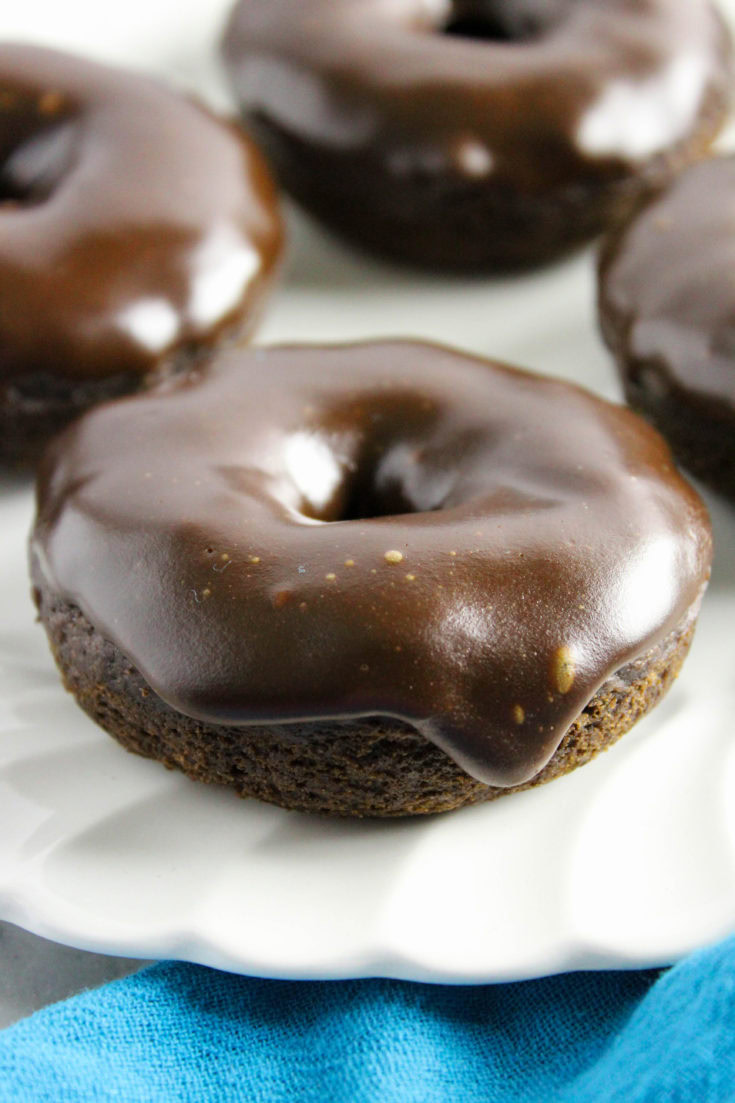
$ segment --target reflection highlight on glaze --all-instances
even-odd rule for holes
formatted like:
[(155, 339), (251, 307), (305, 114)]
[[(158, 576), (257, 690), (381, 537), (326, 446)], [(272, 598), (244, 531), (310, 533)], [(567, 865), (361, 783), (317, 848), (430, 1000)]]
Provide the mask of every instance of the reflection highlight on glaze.
[(676, 540), (666, 534), (649, 540), (638, 554), (630, 558), (622, 570), (616, 602), (618, 629), (623, 633), (647, 635), (659, 628), (666, 620), (672, 593), (682, 572), (682, 565), (679, 558), (681, 552)]
[(609, 85), (598, 100), (583, 115), (577, 131), (577, 145), (584, 154), (595, 157), (620, 156), (633, 160), (642, 160), (661, 151), (683, 138), (697, 117), (707, 85), (708, 67), (703, 54), (687, 54), (675, 58), (663, 72), (645, 81), (618, 80)]
[(179, 316), (173, 306), (165, 298), (149, 298), (133, 304), (121, 312), (116, 319), (118, 328), (131, 337), (137, 344), (153, 354), (160, 354), (173, 344), (179, 332)]
[(364, 104), (347, 102), (331, 92), (326, 81), (295, 64), (262, 55), (249, 58), (237, 70), (238, 87), (251, 102), (263, 104), (284, 127), (292, 129), (302, 137), (342, 149), (362, 147), (375, 133), (377, 123), (374, 111)]
[(261, 263), (257, 251), (230, 227), (220, 226), (212, 231), (196, 252), (192, 265), (193, 273), (191, 292), (187, 312), (189, 318), (198, 326), (211, 326), (221, 321), (243, 301), (249, 285), (259, 273)]
[(454, 155), (455, 163), (461, 174), (469, 178), (480, 179), (488, 176), (493, 172), (495, 165), (495, 160), (491, 151), (486, 144), (478, 139), (469, 137), (460, 141), (455, 148)]
[(288, 438), (284, 448), (284, 464), (288, 474), (306, 502), (316, 510), (323, 510), (335, 496), (343, 479), (342, 472), (328, 444), (316, 434), (307, 432), (297, 432)]

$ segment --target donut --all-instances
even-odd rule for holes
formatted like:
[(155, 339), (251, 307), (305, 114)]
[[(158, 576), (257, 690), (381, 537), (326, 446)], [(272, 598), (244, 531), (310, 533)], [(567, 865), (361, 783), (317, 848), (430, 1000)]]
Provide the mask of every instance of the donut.
[(93, 403), (139, 389), (166, 374), (183, 370), (221, 342), (249, 335), (275, 273), (283, 235), (274, 188), (261, 156), (240, 129), (148, 78), (38, 47), (0, 43), (0, 462), (15, 465), (34, 463), (49, 437)]
[(628, 402), (657, 426), (669, 441), (677, 458), (688, 470), (730, 498), (735, 499), (735, 225), (735, 157), (723, 157), (703, 162), (689, 169), (669, 187), (640, 207), (629, 221), (604, 243), (599, 270), (599, 314), (604, 338), (616, 357)]
[(618, 738), (660, 699), (684, 660), (711, 565), (709, 516), (697, 494), (677, 473), (664, 440), (637, 416), (574, 387), (432, 345), (397, 343), (229, 351), (193, 373), (91, 411), (50, 445), (40, 469), (31, 556), (35, 600), (67, 687), (88, 714), (127, 748), (198, 778), (293, 809), (342, 815), (394, 816), (445, 811), (539, 784), (579, 766)]
[(642, 189), (658, 184), (705, 151), (724, 118), (731, 97), (731, 39), (707, 0), (419, 0), (238, 0), (223, 38), (223, 57), (246, 124), (263, 145), (287, 189), (305, 208), (334, 230), (377, 254), (416, 265), (469, 272), (521, 268), (550, 260), (601, 231)]

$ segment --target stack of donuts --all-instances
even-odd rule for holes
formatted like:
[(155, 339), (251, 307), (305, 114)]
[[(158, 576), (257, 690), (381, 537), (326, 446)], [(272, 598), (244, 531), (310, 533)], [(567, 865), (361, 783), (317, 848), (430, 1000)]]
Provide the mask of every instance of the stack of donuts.
[[(730, 108), (733, 74), (729, 33), (708, 0), (239, 0), (222, 37), (222, 56), (241, 115), (236, 123), (146, 77), (30, 45), (0, 43), (0, 462), (37, 473), (37, 513), (30, 544), (33, 596), (65, 684), (83, 709), (126, 748), (190, 775), (287, 808), (343, 816), (401, 816), (452, 810), (546, 783), (608, 748), (661, 700), (685, 661), (711, 570), (712, 536), (706, 505), (673, 460), (735, 497), (735, 286), (730, 275), (735, 162), (708, 154)], [(278, 186), (346, 242), (410, 269), (494, 276), (549, 263), (600, 235), (600, 320), (635, 412), (567, 383), (417, 340), (265, 347), (249, 344), (278, 277), (284, 241)]]

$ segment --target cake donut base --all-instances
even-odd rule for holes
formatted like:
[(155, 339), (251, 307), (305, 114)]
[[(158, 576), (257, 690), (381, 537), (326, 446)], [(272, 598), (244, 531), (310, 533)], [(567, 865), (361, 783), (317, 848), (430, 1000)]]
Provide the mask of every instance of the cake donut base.
[(691, 646), (697, 611), (692, 609), (677, 627), (658, 644), (609, 678), (574, 722), (546, 767), (528, 783), (510, 788), (489, 787), (469, 776), (446, 754), (405, 723), (388, 717), (282, 725), (227, 726), (204, 723), (174, 710), (153, 691), (119, 648), (97, 631), (77, 606), (54, 596), (40, 583), (33, 593), (66, 687), (86, 713), (129, 751), (159, 761), (197, 781), (225, 785), (244, 797), (255, 797), (291, 810), (354, 817), (392, 817), (439, 813), (487, 801), (538, 786), (572, 771), (613, 745), (662, 699), (676, 678)]

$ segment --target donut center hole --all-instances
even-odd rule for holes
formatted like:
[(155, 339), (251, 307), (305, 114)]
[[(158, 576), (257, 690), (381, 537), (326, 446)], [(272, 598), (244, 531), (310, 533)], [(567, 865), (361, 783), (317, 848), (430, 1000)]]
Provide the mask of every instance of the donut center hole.
[(499, 19), (495, 19), (490, 16), (472, 15), (465, 15), (451, 19), (443, 29), (443, 33), (448, 35), (479, 40), (496, 41), (514, 41), (508, 27)]
[[(445, 416), (445, 399), (411, 389), (370, 387), (363, 393), (321, 409), (316, 422), (289, 434), (283, 441), (283, 479), (281, 483), (284, 504), (308, 518), (327, 523), (358, 522), (409, 514), (430, 513), (445, 508), (447, 500), (454, 495), (463, 467), (486, 437), (473, 427), (462, 429)], [(310, 420), (317, 410), (310, 406)]]
[(69, 119), (29, 131), (26, 120), (20, 118), (7, 134), (0, 131), (0, 204), (10, 207), (38, 205), (50, 198), (70, 169), (74, 159), (76, 143), (76, 127)]
[(356, 449), (334, 455), (329, 443), (317, 435), (297, 433), (285, 444), (284, 459), (288, 473), (286, 502), (304, 516), (327, 523), (368, 520), (399, 515), (432, 512), (442, 507), (443, 501), (454, 480), (454, 463), (441, 457), (438, 466), (431, 458), (427, 459), (425, 446), (414, 439), (404, 440), (387, 437), (363, 440)]
[(349, 488), (333, 520), (341, 522), (348, 521), (365, 521), (378, 518), (425, 512), (431, 511), (423, 508), (406, 494), (406, 488), (395, 481), (383, 486), (377, 486), (367, 480), (356, 480)]
[(570, 6), (571, 0), (453, 0), (449, 16), (441, 28), (441, 32), (446, 35), (483, 41), (507, 42), (521, 42), (539, 37), (557, 23), (566, 9)]

